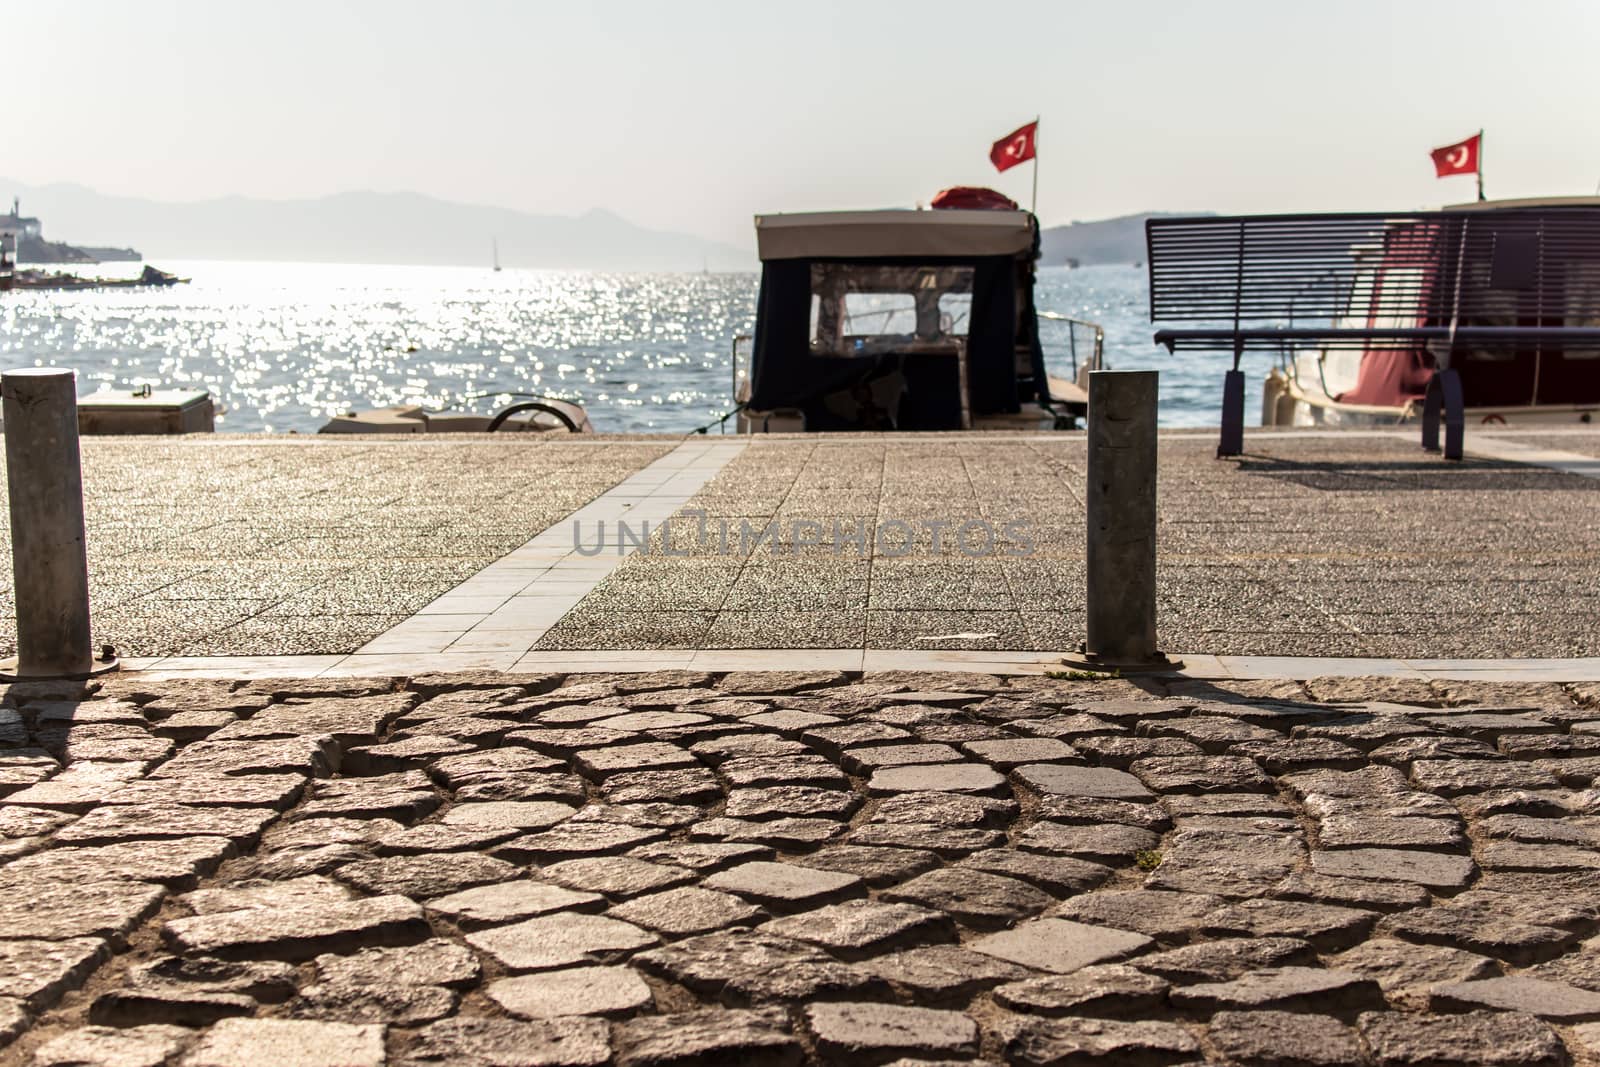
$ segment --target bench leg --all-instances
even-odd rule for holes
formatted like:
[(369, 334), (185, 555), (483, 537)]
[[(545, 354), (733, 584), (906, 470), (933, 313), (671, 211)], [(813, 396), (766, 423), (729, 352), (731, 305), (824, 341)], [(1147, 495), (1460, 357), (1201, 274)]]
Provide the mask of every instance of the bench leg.
[(1221, 434), (1217, 454), (1218, 458), (1242, 455), (1243, 449), (1245, 385), (1244, 372), (1234, 369), (1226, 372), (1225, 377), (1221, 421)]
[(1443, 399), (1443, 412), (1445, 428), (1444, 459), (1461, 461), (1464, 451), (1464, 395), (1458, 372), (1453, 369), (1446, 369), (1440, 374)]
[(1448, 368), (1437, 372), (1430, 378), (1424, 400), (1422, 423), (1422, 446), (1425, 451), (1440, 452), (1440, 425), (1443, 420), (1445, 434), (1443, 457), (1448, 460), (1462, 460), (1464, 450), (1464, 396), (1458, 372)]
[(1439, 438), (1440, 420), (1442, 405), (1442, 392), (1438, 371), (1430, 378), (1426, 387), (1421, 424), (1421, 444), (1423, 451), (1436, 452), (1440, 450)]

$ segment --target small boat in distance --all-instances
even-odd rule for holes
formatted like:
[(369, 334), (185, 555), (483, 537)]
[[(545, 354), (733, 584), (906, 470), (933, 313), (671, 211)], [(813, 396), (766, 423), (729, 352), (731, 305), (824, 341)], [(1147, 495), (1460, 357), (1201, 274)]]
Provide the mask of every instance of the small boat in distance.
[(497, 273), (502, 270), (498, 255), (498, 250), (497, 239), (492, 239), (492, 253), (493, 271)]
[[(1040, 236), (1036, 217), (990, 190), (960, 190), (970, 195), (951, 208), (765, 215), (755, 220), (762, 271), (754, 337), (734, 339), (733, 384), (739, 432), (1010, 430), (1071, 429), (1087, 411), (1087, 373), (1101, 366), (1103, 332), (1098, 325), (1037, 310), (1034, 295)], [(1078, 364), (1074, 333), (1072, 381), (1048, 375), (1038, 329), (1041, 317), (1086, 331), (1086, 360)], [(739, 345), (751, 341), (748, 374), (740, 366)]]
[(38, 290), (80, 290), (114, 288), (168, 287), (188, 283), (191, 279), (181, 277), (146, 264), (138, 277), (129, 278), (86, 277), (64, 272), (53, 272), (34, 269), (21, 269), (12, 271), (8, 288)]

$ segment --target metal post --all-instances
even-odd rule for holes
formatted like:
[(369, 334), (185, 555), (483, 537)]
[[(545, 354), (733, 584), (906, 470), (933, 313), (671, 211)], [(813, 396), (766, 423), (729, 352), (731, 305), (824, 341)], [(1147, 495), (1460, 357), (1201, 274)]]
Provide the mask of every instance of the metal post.
[(1094, 371), (1089, 376), (1087, 484), (1087, 637), (1082, 649), (1084, 665), (1094, 668), (1169, 668), (1173, 666), (1156, 648), (1157, 403), (1159, 374), (1153, 371)]
[(115, 659), (96, 661), (92, 652), (75, 377), (71, 369), (27, 368), (5, 372), (0, 378), (7, 470), (17, 622), (17, 658), (0, 663), (0, 680), (84, 678), (115, 668)]

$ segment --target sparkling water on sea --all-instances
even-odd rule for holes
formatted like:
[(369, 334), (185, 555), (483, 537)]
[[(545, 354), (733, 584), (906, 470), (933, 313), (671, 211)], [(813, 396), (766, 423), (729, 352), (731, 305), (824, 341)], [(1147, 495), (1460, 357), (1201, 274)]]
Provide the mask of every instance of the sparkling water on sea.
[[(579, 400), (603, 432), (688, 432), (729, 410), (731, 340), (752, 328), (758, 279), (755, 273), (615, 274), (475, 268), (225, 262), (162, 262), (157, 265), (194, 280), (172, 288), (61, 292), (15, 291), (0, 295), (0, 367), (64, 365), (79, 371), (81, 395), (102, 386), (207, 389), (223, 406), (217, 429), (228, 432), (313, 432), (333, 413), (401, 403), (486, 412), (498, 406), (494, 398), (465, 399), (486, 392), (538, 393)], [(1219, 418), (1222, 376), (1232, 356), (1194, 353), (1170, 356), (1152, 344), (1144, 270), (1131, 265), (1041, 270), (1037, 306), (1104, 325), (1107, 363), (1116, 368), (1161, 370), (1161, 424), (1168, 426), (1215, 425)], [(1069, 327), (1044, 320), (1041, 334), (1052, 373), (1070, 378)], [(1259, 414), (1259, 384), (1271, 357), (1247, 355), (1249, 422)], [(107, 264), (87, 271), (137, 273), (138, 264)]]

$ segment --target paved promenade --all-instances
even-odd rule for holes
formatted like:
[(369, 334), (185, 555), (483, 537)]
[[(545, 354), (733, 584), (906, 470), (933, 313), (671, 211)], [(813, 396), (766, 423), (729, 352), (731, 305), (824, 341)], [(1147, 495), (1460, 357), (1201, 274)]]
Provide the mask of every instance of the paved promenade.
[(94, 685), (15, 686), (0, 697), (0, 1064), (353, 1067), (437, 1065), (1154, 1064), (1560, 1065), (1600, 1060), (1600, 688), (1379, 680), (1250, 683), (1082, 681), (968, 675), (679, 673), (612, 675), (455, 675), (320, 682), (157, 682), (132, 673)]
[[(400, 441), (195, 435), (184, 439), (92, 437), (82, 441), (91, 595), (97, 641), (113, 643), (126, 657), (352, 652), (674, 447), (674, 439), (614, 439), (549, 446), (538, 438)], [(15, 653), (8, 523), (0, 524), (0, 656)]]
[[(694, 653), (819, 652), (819, 665), (862, 669), (879, 649), (911, 653), (1007, 652), (1046, 657), (1074, 649), (1083, 635), (1083, 438), (1078, 434), (543, 439), (535, 440), (89, 439), (83, 443), (96, 637), (139, 663), (193, 669), (219, 657), (227, 670), (280, 670), (295, 655), (294, 673), (470, 668), (527, 669), (649, 654), (684, 665)], [(1600, 656), (1600, 617), (1588, 607), (1600, 592), (1599, 431), (1469, 433), (1469, 459), (1453, 465), (1419, 452), (1413, 431), (1333, 434), (1251, 432), (1239, 461), (1215, 461), (1212, 432), (1164, 433), (1160, 477), (1160, 635), (1165, 650), (1192, 657), (1327, 656), (1406, 660)], [(10, 651), (11, 601), (0, 594), (0, 654)]]

